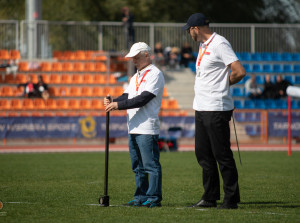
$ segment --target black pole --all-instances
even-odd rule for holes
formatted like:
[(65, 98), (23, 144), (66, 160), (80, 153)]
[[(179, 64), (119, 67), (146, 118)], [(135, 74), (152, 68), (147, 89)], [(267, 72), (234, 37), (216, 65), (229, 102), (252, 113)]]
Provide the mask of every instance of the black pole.
[[(106, 114), (106, 128), (105, 145), (105, 170), (104, 187), (104, 196), (103, 196), (99, 198), (99, 202), (100, 206), (106, 207), (109, 206), (108, 186), (108, 170), (109, 152), (109, 129), (110, 115), (108, 111)], [(107, 99), (110, 99), (110, 97), (107, 97)]]

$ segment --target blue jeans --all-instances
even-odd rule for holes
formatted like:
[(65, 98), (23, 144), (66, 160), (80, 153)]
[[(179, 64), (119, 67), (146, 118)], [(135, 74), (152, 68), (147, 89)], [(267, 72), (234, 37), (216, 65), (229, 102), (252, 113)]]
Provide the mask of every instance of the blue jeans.
[[(129, 134), (129, 149), (131, 161), (132, 169), (135, 174), (136, 190), (134, 196), (135, 202), (143, 202), (147, 201), (156, 202), (160, 202), (162, 199), (162, 175), (161, 166), (159, 160), (160, 154), (158, 146), (158, 135)], [(148, 180), (148, 175), (151, 177)]]

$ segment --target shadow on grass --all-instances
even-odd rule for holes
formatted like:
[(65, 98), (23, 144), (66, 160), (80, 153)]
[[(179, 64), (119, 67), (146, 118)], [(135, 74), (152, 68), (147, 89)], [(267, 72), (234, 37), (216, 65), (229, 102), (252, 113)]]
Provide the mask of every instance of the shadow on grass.
[(252, 202), (240, 202), (240, 205), (248, 205), (252, 206), (253, 205), (260, 208), (268, 208), (272, 207), (287, 208), (300, 208), (300, 204), (299, 203), (287, 202), (268, 201), (254, 201)]

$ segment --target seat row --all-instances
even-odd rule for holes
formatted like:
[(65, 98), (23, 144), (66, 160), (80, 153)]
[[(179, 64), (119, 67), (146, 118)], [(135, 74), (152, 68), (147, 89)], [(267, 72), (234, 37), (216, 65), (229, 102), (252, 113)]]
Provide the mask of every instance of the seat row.
[(268, 64), (243, 64), (244, 68), (245, 68), (246, 72), (254, 72), (261, 73), (259, 72), (272, 73), (300, 73), (300, 64), (293, 64), (295, 65), (287, 64), (282, 64), (284, 65), (278, 64), (272, 64), (274, 65)]
[(275, 52), (272, 53), (268, 52), (256, 53), (242, 52), (240, 53), (236, 53), (236, 54), (241, 61), (300, 61), (300, 53), (291, 53), (285, 52), (281, 53)]
[[(268, 99), (262, 100), (264, 99), (248, 100), (239, 100), (235, 99), (234, 102), (234, 106), (239, 109), (286, 109), (288, 108), (288, 104), (287, 100), (283, 99)], [(292, 100), (291, 103), (291, 108), (294, 109), (300, 109), (300, 100)]]
[(20, 53), (18, 50), (12, 50), (0, 49), (0, 60), (17, 60), (21, 58)]
[[(283, 79), (290, 82), (291, 84), (300, 85), (300, 75), (288, 75), (284, 74), (286, 75), (282, 75)], [(256, 75), (256, 83), (260, 85), (264, 84), (265, 82), (265, 75)], [(244, 84), (249, 78), (250, 80), (250, 75), (248, 75), (242, 79), (238, 84)], [(271, 82), (276, 83), (276, 79), (277, 75), (270, 75), (271, 79)]]
[[(48, 84), (116, 84), (117, 82), (116, 78), (112, 75), (107, 76), (106, 74), (93, 74), (87, 73), (83, 74), (77, 73), (64, 73), (60, 74), (54, 73), (50, 73), (52, 74), (41, 74), (42, 77), (44, 82)], [(27, 81), (27, 77), (29, 74), (32, 78), (33, 83), (37, 83), (38, 78), (38, 74), (34, 73), (26, 74), (22, 73), (18, 73), (15, 77), (13, 74), (5, 75), (4, 79), (0, 78), (0, 83), (15, 84), (26, 83)]]
[(106, 51), (87, 51), (80, 50), (76, 51), (53, 51), (53, 58), (55, 58), (59, 60), (96, 60), (105, 61), (107, 60), (107, 56), (105, 52)]
[[(38, 98), (33, 99), (26, 98), (22, 99), (0, 99), (0, 111), (22, 111), (45, 110), (104, 110), (103, 98), (93, 99), (63, 99), (65, 98), (54, 99), (52, 98), (45, 100)], [(178, 105), (176, 99), (163, 99), (161, 110), (179, 110)]]

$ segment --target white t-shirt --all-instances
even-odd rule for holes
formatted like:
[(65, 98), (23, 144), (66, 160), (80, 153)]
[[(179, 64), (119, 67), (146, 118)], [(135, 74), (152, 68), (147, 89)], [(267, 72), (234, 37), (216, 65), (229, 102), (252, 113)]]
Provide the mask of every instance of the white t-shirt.
[[(128, 99), (133, 98), (140, 94), (144, 91), (148, 91), (156, 96), (151, 100), (144, 106), (139, 108), (131, 109), (127, 109), (127, 116), (128, 130), (130, 134), (147, 134), (154, 135), (159, 134), (160, 124), (158, 114), (160, 109), (165, 81), (162, 73), (157, 67), (151, 64), (145, 68), (134, 75), (131, 79), (127, 88), (123, 93), (128, 93)], [(136, 90), (136, 77), (138, 74), (138, 83), (141, 83), (137, 91)], [(147, 72), (147, 75), (143, 75)], [(144, 76), (142, 83), (141, 81)]]
[[(230, 94), (229, 83), (230, 70), (228, 65), (238, 60), (229, 42), (223, 37), (215, 33), (206, 41), (206, 42), (202, 44), (202, 54), (208, 43), (209, 44), (203, 56), (199, 67), (198, 65), (198, 61), (200, 57), (200, 52), (198, 56), (196, 63), (196, 72), (195, 83), (194, 87), (195, 95), (193, 105), (193, 109), (200, 111), (226, 111), (234, 109), (232, 98)], [(201, 44), (199, 48), (200, 51)]]

